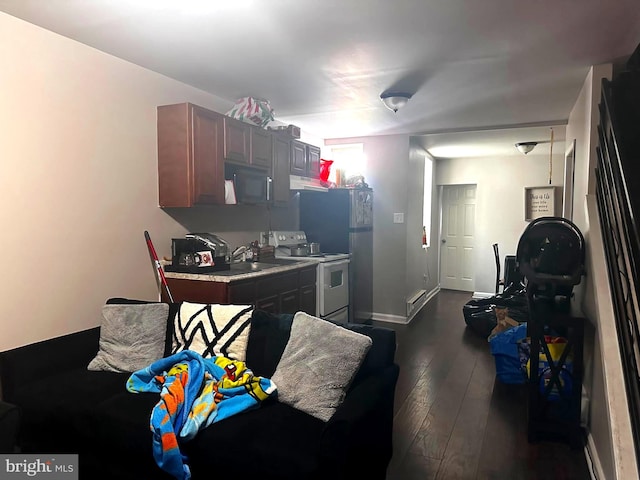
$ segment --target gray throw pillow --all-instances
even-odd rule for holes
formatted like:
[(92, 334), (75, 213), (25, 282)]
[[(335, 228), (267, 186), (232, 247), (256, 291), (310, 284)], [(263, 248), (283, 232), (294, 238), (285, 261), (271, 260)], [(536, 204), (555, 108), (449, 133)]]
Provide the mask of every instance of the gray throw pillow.
[(148, 304), (114, 304), (104, 305), (102, 309), (103, 320), (101, 326), (100, 333), (99, 350), (96, 356), (88, 365), (88, 370), (120, 372), (133, 372), (143, 368), (163, 357), (169, 308), (166, 303), (150, 303)]
[(324, 421), (328, 421), (343, 401), (347, 390), (372, 344), (371, 338), (299, 311), (293, 318), (290, 337), (272, 379), (277, 388), (279, 401), (305, 412)]

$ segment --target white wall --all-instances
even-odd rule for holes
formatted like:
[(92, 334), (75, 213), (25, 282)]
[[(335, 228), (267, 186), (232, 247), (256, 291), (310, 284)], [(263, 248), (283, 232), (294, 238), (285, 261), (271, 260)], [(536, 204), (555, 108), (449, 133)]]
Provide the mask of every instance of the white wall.
[[(4, 225), (0, 239), (0, 251), (4, 252), (2, 296), (0, 300), (0, 349), (7, 349), (100, 324), (100, 308), (109, 296), (124, 296), (151, 299), (158, 298), (155, 277), (142, 232), (148, 230), (161, 256), (169, 253), (170, 237), (183, 236), (188, 227), (222, 227), (234, 215), (229, 210), (211, 209), (198, 216), (192, 212), (175, 210), (168, 213), (158, 208), (156, 126), (156, 106), (189, 101), (224, 113), (233, 103), (226, 101), (7, 15), (0, 13), (0, 189), (0, 224)], [(255, 219), (264, 218), (265, 211), (252, 211), (243, 215)], [(246, 226), (235, 221), (236, 230), (246, 230)], [(287, 222), (275, 211), (276, 221)]]
[[(404, 135), (383, 136), (325, 140), (326, 145), (362, 143), (366, 160), (365, 180), (374, 189), (374, 280), (373, 319), (402, 322), (406, 320), (406, 299), (420, 289), (426, 288), (428, 292), (438, 284), (425, 284), (422, 274), (426, 272), (426, 263), (416, 260), (427, 255), (421, 248), (423, 178), (417, 157), (410, 157), (410, 145), (409, 137)], [(405, 223), (400, 224), (393, 223), (393, 213), (405, 213)], [(409, 237), (415, 238), (415, 244), (410, 242)], [(411, 260), (412, 266), (407, 268)]]
[(432, 177), (431, 194), (431, 221), (430, 230), (432, 235), (430, 246), (426, 249), (422, 247), (422, 234), (424, 203), (424, 183), (425, 159), (431, 159), (435, 171), (435, 160), (421, 147), (412, 144), (410, 151), (409, 168), (407, 180), (408, 189), (411, 200), (408, 205), (408, 215), (406, 245), (407, 256), (406, 254), (407, 285), (406, 289), (409, 295), (423, 289), (430, 295), (438, 285), (437, 231), (439, 218), (438, 213), (438, 194), (437, 189), (433, 187), (434, 177)]
[[(445, 159), (438, 159), (435, 176), (437, 185), (477, 184), (476, 224), (475, 287), (473, 291), (491, 293), (495, 291), (496, 270), (492, 244), (498, 243), (502, 265), (505, 255), (515, 255), (519, 238), (528, 224), (524, 219), (524, 187), (548, 186), (549, 162), (549, 154), (536, 154), (535, 150), (527, 155), (515, 154), (511, 156)], [(563, 182), (564, 142), (555, 142), (553, 149), (552, 185), (561, 186)], [(553, 127), (557, 132), (561, 127)]]
[(621, 366), (615, 325), (604, 258), (602, 241), (595, 203), (595, 169), (597, 162), (597, 127), (599, 119), (598, 105), (600, 101), (602, 78), (612, 78), (612, 66), (607, 64), (592, 67), (588, 73), (570, 115), (566, 131), (567, 143), (576, 138), (574, 205), (573, 220), (585, 237), (586, 253), (586, 274), (581, 284), (575, 288), (574, 309), (583, 312), (590, 323), (586, 325), (585, 342), (585, 388), (590, 399), (589, 432), (589, 446), (593, 451), (596, 466), (604, 478), (625, 480), (638, 477)]

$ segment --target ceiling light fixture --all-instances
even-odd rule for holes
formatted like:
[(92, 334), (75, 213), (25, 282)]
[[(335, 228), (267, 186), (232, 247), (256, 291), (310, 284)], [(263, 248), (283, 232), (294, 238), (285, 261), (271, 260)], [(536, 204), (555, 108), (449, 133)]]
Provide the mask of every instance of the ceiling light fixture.
[(516, 143), (515, 146), (521, 153), (526, 154), (530, 152), (537, 146), (538, 142), (519, 142), (521, 143)]
[(386, 92), (379, 95), (382, 101), (386, 107), (395, 112), (399, 109), (405, 105), (412, 96), (411, 94), (402, 92)]

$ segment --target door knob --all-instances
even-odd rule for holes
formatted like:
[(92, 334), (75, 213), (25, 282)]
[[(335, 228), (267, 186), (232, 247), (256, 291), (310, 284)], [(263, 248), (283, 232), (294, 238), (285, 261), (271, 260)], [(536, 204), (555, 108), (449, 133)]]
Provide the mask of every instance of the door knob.
[(441, 242), (443, 244), (447, 243), (446, 242), (446, 239), (442, 239)]

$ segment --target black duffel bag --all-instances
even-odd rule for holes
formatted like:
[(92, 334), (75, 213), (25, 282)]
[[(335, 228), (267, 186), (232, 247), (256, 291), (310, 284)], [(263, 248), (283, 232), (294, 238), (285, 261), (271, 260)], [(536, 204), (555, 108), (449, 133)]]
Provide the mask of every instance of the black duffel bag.
[(463, 307), (463, 314), (465, 322), (471, 329), (486, 339), (495, 327), (497, 323), (495, 308), (507, 308), (509, 317), (518, 322), (523, 323), (529, 321), (529, 313), (525, 288), (521, 283), (513, 283), (502, 293), (487, 298), (470, 300)]

